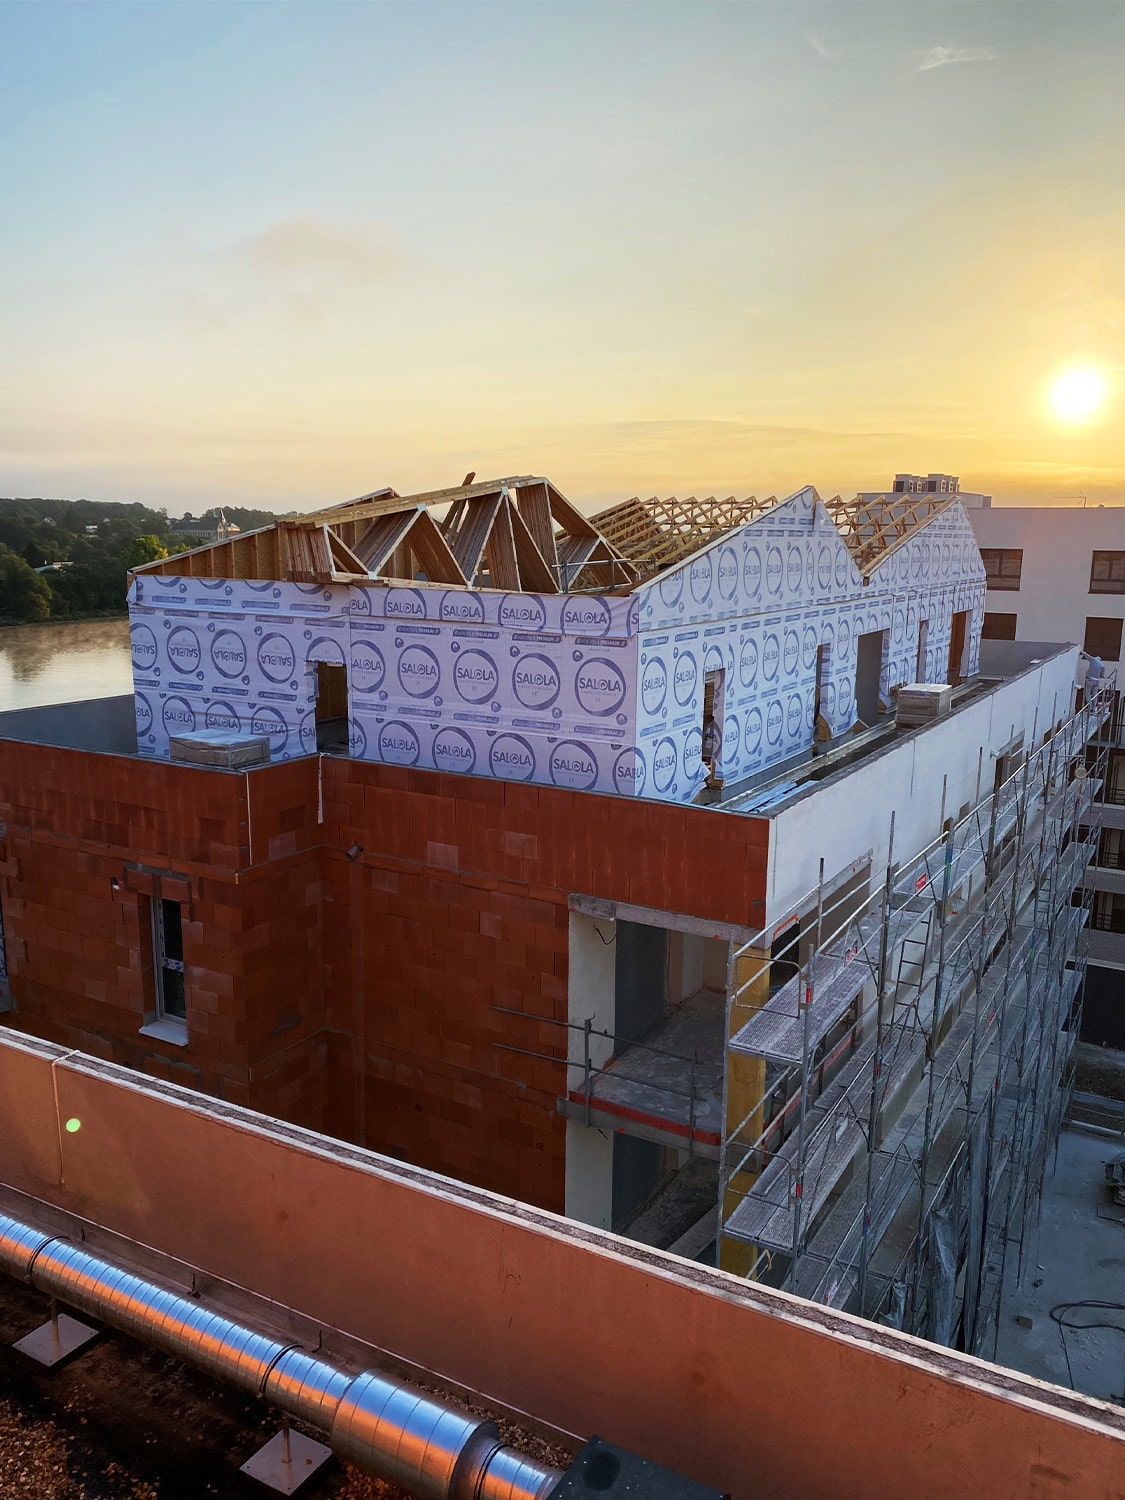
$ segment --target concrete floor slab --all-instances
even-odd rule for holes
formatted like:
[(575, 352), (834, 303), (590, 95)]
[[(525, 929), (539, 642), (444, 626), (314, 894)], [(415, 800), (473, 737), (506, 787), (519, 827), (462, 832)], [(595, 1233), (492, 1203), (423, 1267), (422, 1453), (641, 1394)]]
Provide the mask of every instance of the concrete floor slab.
[[(1033, 1376), (1101, 1398), (1125, 1402), (1125, 1224), (1113, 1209), (1103, 1173), (1106, 1161), (1125, 1150), (1125, 1142), (1068, 1129), (1060, 1137), (1057, 1165), (1046, 1181), (1037, 1246), (1034, 1230), (1029, 1234), (1022, 1286), (1016, 1286), (1016, 1246), (1010, 1247), (996, 1356), (997, 1362)], [(1074, 1322), (1110, 1322), (1118, 1329), (1061, 1329), (1049, 1314), (1057, 1305), (1085, 1300), (1112, 1301), (1121, 1304), (1118, 1311), (1075, 1309), (1067, 1315)], [(1030, 1328), (1019, 1323), (1017, 1318), (1031, 1319)]]

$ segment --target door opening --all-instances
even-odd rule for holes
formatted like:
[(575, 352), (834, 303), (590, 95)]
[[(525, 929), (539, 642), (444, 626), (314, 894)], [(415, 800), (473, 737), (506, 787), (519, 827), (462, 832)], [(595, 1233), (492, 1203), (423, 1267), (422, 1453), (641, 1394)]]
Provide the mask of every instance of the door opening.
[(920, 620), (918, 630), (918, 645), (915, 682), (923, 683), (927, 681), (928, 663), (928, 620)]
[(813, 716), (814, 742), (821, 743), (827, 742), (831, 737), (831, 727), (823, 713), (824, 688), (827, 682), (829, 667), (829, 645), (822, 644), (817, 647)]
[(316, 688), (315, 717), (317, 750), (326, 753), (347, 754), (349, 747), (349, 726), (347, 670), (343, 664), (316, 662)]
[(721, 739), (721, 727), (724, 671), (720, 669), (705, 673), (701, 756), (711, 784), (715, 782), (715, 762), (720, 759)]
[(876, 723), (881, 714), (880, 687), (886, 631), (876, 631), (860, 634), (857, 641), (856, 678), (855, 696), (858, 717), (868, 728)]
[(969, 615), (969, 611), (953, 612), (947, 681), (950, 685), (956, 687), (961, 683)]

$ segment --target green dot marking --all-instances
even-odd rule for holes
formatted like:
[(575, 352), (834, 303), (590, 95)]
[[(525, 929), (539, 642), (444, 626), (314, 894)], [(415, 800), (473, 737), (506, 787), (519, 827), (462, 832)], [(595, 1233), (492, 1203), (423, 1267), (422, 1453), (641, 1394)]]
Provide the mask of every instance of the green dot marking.
[(76, 1117), (71, 1117), (66, 1121), (65, 1128), (68, 1133), (75, 1133), (79, 1131), (81, 1127), (81, 1121)]

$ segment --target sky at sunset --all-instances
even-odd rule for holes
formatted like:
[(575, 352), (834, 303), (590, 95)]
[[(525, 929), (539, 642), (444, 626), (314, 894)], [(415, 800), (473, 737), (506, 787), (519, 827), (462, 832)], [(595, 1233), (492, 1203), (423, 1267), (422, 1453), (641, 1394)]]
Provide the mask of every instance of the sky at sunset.
[[(1004, 503), (1046, 502), (1062, 494), (1125, 502), (1125, 4), (724, 4), (0, 4), (0, 493), (133, 500), (198, 512), (215, 502), (299, 509), (391, 484), (403, 493), (496, 474), (545, 473), (581, 503), (657, 493), (786, 493), (809, 481), (825, 494), (883, 485), (897, 469), (950, 471)], [(1063, 421), (1047, 400), (1052, 379), (1070, 368), (1096, 372), (1104, 397), (1089, 421)]]

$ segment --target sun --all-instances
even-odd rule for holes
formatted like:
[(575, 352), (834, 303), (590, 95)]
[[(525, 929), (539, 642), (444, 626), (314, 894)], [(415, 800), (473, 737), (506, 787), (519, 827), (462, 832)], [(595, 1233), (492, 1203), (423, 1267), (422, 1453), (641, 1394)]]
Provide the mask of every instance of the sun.
[(1089, 421), (1097, 412), (1105, 396), (1105, 381), (1094, 368), (1076, 367), (1067, 370), (1058, 376), (1052, 385), (1050, 395), (1051, 404), (1056, 415), (1065, 422), (1078, 423)]

